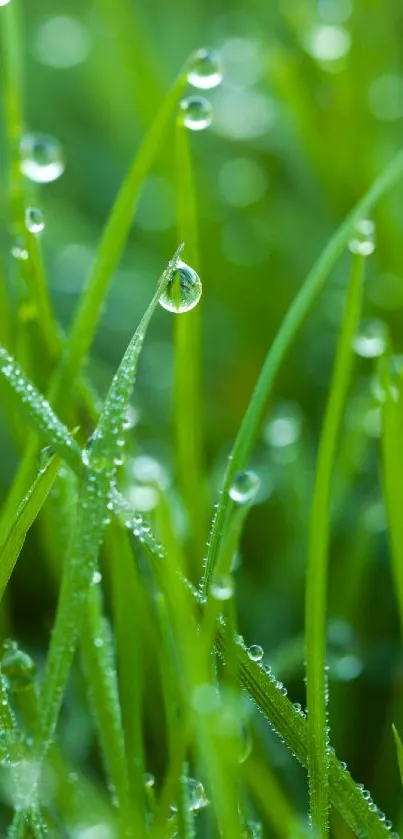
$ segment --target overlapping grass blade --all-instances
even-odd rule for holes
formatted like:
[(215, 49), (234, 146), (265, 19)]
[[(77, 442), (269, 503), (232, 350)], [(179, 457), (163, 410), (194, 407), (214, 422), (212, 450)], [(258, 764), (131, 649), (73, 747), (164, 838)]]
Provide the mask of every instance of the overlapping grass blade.
[(358, 203), (332, 237), (310, 272), (293, 302), (269, 350), (260, 375), (239, 429), (227, 466), (223, 482), (223, 486), (213, 524), (207, 561), (202, 580), (202, 591), (207, 594), (215, 566), (220, 540), (225, 538), (226, 523), (229, 505), (228, 491), (236, 473), (244, 469), (260, 424), (265, 405), (281, 365), (298, 331), (311, 308), (329, 273), (345, 249), (352, 230), (357, 220), (367, 215), (383, 196), (403, 175), (403, 150), (391, 162), (376, 180), (365, 196)]
[(81, 452), (77, 443), (71, 435), (66, 427), (58, 418), (47, 401), (27, 378), (17, 363), (4, 348), (0, 347), (0, 372), (5, 379), (10, 389), (18, 401), (19, 406), (35, 430), (46, 444), (50, 445), (75, 471), (80, 471), (81, 461)]
[(60, 465), (60, 457), (52, 457), (46, 465), (44, 469), (40, 471), (27, 495), (22, 501), (14, 518), (10, 521), (7, 535), (4, 542), (0, 547), (0, 600), (1, 600), (18, 557), (22, 548), (28, 531), (37, 517), (56, 478)]
[(400, 776), (403, 787), (403, 745), (400, 738), (399, 734), (395, 726), (392, 724), (393, 735), (395, 740), (397, 756), (398, 763)]
[(330, 507), (331, 485), (337, 444), (341, 426), (352, 364), (352, 343), (358, 327), (361, 304), (364, 258), (358, 254), (353, 259), (350, 279), (332, 379), (319, 446), (310, 519), (306, 595), (305, 625), (306, 629), (306, 671), (309, 748), (309, 778), (311, 815), (313, 828), (318, 836), (326, 837), (328, 833), (328, 750), (326, 696), (326, 614), (329, 540), (330, 536)]

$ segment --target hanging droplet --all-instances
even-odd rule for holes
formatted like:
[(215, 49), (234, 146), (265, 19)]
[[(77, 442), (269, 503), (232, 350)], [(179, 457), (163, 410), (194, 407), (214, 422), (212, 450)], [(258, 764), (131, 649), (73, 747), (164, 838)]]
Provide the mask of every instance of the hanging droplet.
[(239, 504), (247, 503), (253, 499), (257, 493), (260, 484), (260, 480), (256, 473), (251, 470), (237, 473), (229, 490), (229, 495), (233, 501)]
[(45, 224), (43, 214), (41, 210), (33, 207), (28, 207), (25, 211), (25, 225), (28, 231), (34, 234), (38, 234), (44, 230)]
[(11, 250), (11, 255), (17, 260), (24, 261), (28, 260), (29, 255), (27, 250), (22, 239), (18, 239), (13, 246)]
[(28, 133), (22, 136), (20, 143), (20, 168), (22, 173), (33, 182), (40, 183), (46, 183), (54, 181), (61, 176), (65, 168), (65, 163), (64, 154), (61, 145), (57, 139), (49, 135), (38, 133)]
[(187, 80), (189, 84), (196, 88), (205, 90), (213, 88), (217, 86), (221, 83), (223, 76), (220, 59), (216, 52), (205, 48), (201, 48), (194, 53), (190, 60), (190, 68), (187, 75)]
[(381, 356), (384, 352), (386, 348), (387, 338), (387, 331), (385, 323), (375, 319), (366, 321), (361, 325), (360, 330), (353, 342), (353, 349), (358, 355), (364, 358), (375, 358)]
[[(209, 802), (206, 796), (202, 783), (193, 778), (187, 777), (181, 777), (181, 783), (185, 788), (187, 808), (188, 811), (197, 811), (207, 806)], [(178, 812), (178, 808), (176, 802), (170, 805), (173, 812)]]
[(370, 256), (375, 250), (375, 226), (372, 220), (368, 219), (362, 219), (356, 223), (354, 231), (348, 246), (350, 251), (355, 254), (359, 254), (363, 256)]
[(9, 689), (13, 691), (23, 690), (31, 685), (35, 677), (36, 669), (35, 663), (31, 657), (20, 649), (15, 641), (7, 640), (3, 644), (3, 654), (1, 660), (1, 672), (6, 678)]
[(41, 449), (39, 454), (38, 461), (39, 471), (44, 471), (50, 460), (54, 454), (54, 450), (52, 446), (46, 446)]
[(202, 292), (202, 283), (197, 273), (192, 268), (180, 260), (176, 269), (173, 273), (162, 294), (159, 301), (160, 305), (167, 310), (176, 313), (182, 313), (190, 310), (196, 306), (200, 299)]
[(234, 581), (231, 575), (227, 574), (222, 575), (218, 574), (212, 578), (210, 593), (211, 591), (211, 596), (218, 600), (223, 601), (231, 599), (234, 593)]
[(211, 125), (213, 116), (213, 111), (211, 103), (203, 97), (199, 96), (191, 96), (180, 101), (180, 109), (182, 116), (184, 125), (189, 129), (195, 131), (203, 130)]
[(264, 652), (263, 648), (259, 645), (251, 645), (248, 649), (248, 656), (252, 661), (256, 662), (260, 662), (263, 658)]
[(155, 778), (153, 774), (148, 772), (145, 772), (143, 776), (144, 784), (146, 788), (151, 788), (155, 786)]

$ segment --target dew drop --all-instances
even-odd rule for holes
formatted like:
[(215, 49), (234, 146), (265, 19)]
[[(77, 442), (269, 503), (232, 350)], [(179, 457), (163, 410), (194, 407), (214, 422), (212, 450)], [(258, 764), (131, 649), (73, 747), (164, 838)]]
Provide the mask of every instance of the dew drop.
[(223, 601), (231, 599), (234, 593), (234, 582), (232, 576), (226, 574), (222, 575), (216, 574), (213, 578), (211, 585), (211, 596), (218, 600)]
[(96, 585), (100, 583), (102, 579), (102, 575), (100, 571), (96, 570), (97, 571), (94, 571), (92, 578), (92, 582), (95, 586)]
[(38, 133), (28, 133), (22, 136), (20, 143), (20, 168), (22, 173), (33, 182), (40, 183), (46, 183), (54, 181), (63, 174), (65, 167), (65, 163), (64, 154), (61, 145), (57, 139), (49, 135)]
[(11, 254), (15, 259), (20, 261), (24, 261), (28, 260), (29, 255), (27, 249), (26, 249), (22, 239), (18, 239), (13, 246), (11, 250)]
[(189, 129), (194, 131), (198, 131), (206, 129), (211, 125), (213, 116), (213, 111), (211, 103), (203, 97), (199, 96), (191, 96), (180, 101), (180, 111), (183, 120), (183, 124)]
[(372, 220), (368, 219), (362, 219), (356, 223), (354, 231), (348, 245), (350, 252), (364, 256), (370, 256), (375, 250), (375, 226)]
[(261, 646), (257, 645), (251, 645), (248, 650), (248, 656), (252, 661), (259, 662), (262, 660), (264, 653), (263, 649)]
[(256, 821), (249, 821), (245, 823), (245, 827), (242, 833), (242, 839), (262, 839), (263, 831), (261, 823)]
[(145, 787), (150, 789), (150, 788), (154, 787), (155, 783), (155, 778), (153, 774), (148, 772), (145, 772), (143, 778)]
[(256, 473), (251, 470), (237, 473), (229, 490), (229, 494), (232, 500), (238, 504), (246, 503), (252, 500), (256, 495), (260, 485), (260, 480)]
[(34, 234), (38, 234), (44, 230), (45, 224), (43, 214), (41, 210), (37, 208), (32, 207), (28, 207), (25, 211), (25, 225), (28, 231)]
[[(209, 802), (206, 796), (202, 783), (193, 778), (181, 778), (181, 783), (185, 788), (186, 794), (187, 810), (195, 812), (207, 806)], [(174, 813), (178, 811), (177, 805), (174, 802), (171, 806), (171, 809)]]
[(9, 689), (13, 691), (18, 691), (30, 687), (35, 677), (36, 667), (34, 660), (26, 653), (21, 650), (15, 641), (10, 640), (6, 640), (3, 645), (3, 654), (1, 660), (1, 672), (6, 678)]
[(199, 301), (202, 293), (202, 283), (197, 273), (192, 268), (180, 260), (176, 269), (173, 273), (164, 290), (159, 300), (160, 305), (167, 310), (176, 313), (182, 313), (193, 309)]
[(356, 354), (364, 358), (375, 358), (381, 356), (386, 349), (387, 333), (385, 323), (375, 319), (366, 321), (361, 325), (360, 330), (353, 342), (353, 348)]
[(201, 48), (194, 53), (190, 60), (190, 68), (187, 75), (187, 80), (190, 85), (199, 89), (207, 90), (216, 87), (221, 83), (223, 75), (220, 60), (218, 55), (215, 51), (205, 48)]

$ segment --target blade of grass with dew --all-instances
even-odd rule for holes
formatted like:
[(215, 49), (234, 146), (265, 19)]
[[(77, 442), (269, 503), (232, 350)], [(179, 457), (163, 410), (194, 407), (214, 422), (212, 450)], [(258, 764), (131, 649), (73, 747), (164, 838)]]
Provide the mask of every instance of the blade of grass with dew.
[(88, 693), (93, 712), (106, 770), (116, 799), (123, 830), (131, 823), (133, 827), (133, 836), (146, 836), (145, 812), (141, 805), (141, 799), (135, 799), (131, 797), (119, 700), (114, 652), (110, 629), (102, 613), (102, 603), (99, 590), (99, 585), (95, 583), (91, 587), (89, 594), (84, 628), (81, 637), (81, 646)]
[(131, 549), (127, 531), (117, 522), (112, 522), (105, 535), (105, 547), (109, 560), (109, 573), (111, 580), (113, 621), (116, 647), (119, 696), (122, 716), (126, 756), (133, 799), (139, 808), (144, 807), (144, 751), (142, 727), (142, 668), (140, 634), (143, 616), (141, 598), (140, 581)]
[(394, 739), (395, 740), (397, 757), (401, 781), (403, 787), (403, 746), (398, 732), (395, 726), (392, 723), (392, 728)]
[[(200, 304), (183, 316), (176, 316), (175, 321), (175, 368), (174, 401), (176, 464), (179, 488), (183, 497), (189, 517), (190, 548), (193, 562), (199, 563), (204, 551), (206, 536), (206, 502), (204, 490), (202, 455), (201, 343), (201, 320), (202, 308)], [(176, 161), (177, 227), (179, 240), (186, 242), (186, 255), (192, 268), (199, 273), (200, 269), (196, 196), (196, 191), (188, 138), (189, 133), (180, 115), (176, 119)], [(193, 569), (200, 575), (200, 566)]]
[[(250, 660), (246, 646), (238, 642), (236, 649), (241, 684), (272, 727), (303, 766), (308, 767), (308, 724), (303, 713), (295, 708), (273, 676), (265, 671), (259, 663)], [(329, 785), (330, 799), (348, 825), (359, 835), (365, 833), (373, 839), (386, 839), (392, 835), (386, 823), (378, 818), (377, 809), (371, 800), (366, 799), (351, 777), (348, 771), (344, 769), (332, 751), (329, 756)], [(218, 649), (224, 660), (226, 654), (224, 629), (220, 628), (217, 639)]]
[(329, 273), (345, 249), (355, 223), (368, 214), (389, 189), (393, 187), (403, 175), (403, 151), (400, 151), (379, 176), (366, 194), (353, 209), (331, 238), (308, 275), (287, 313), (269, 350), (234, 443), (231, 455), (228, 460), (221, 493), (213, 523), (206, 565), (201, 583), (201, 587), (204, 594), (208, 592), (217, 557), (220, 541), (225, 538), (229, 500), (228, 492), (236, 473), (244, 469), (260, 424), (265, 405), (281, 365), (307, 315), (312, 307)]
[(127, 408), (133, 388), (137, 364), (147, 327), (159, 300), (162, 291), (176, 266), (182, 249), (181, 245), (163, 273), (154, 296), (131, 340), (111, 384), (89, 451), (78, 506), (76, 523), (63, 575), (58, 607), (45, 668), (41, 697), (41, 717), (37, 737), (37, 748), (39, 760), (43, 759), (53, 739), (62, 700), (77, 641), (84, 622), (89, 590), (96, 565), (106, 517), (111, 487), (116, 477), (117, 461), (120, 457), (123, 428)]
[(55, 450), (74, 470), (80, 472), (81, 454), (80, 448), (69, 432), (66, 426), (61, 422), (52, 409), (49, 403), (27, 378), (17, 363), (4, 348), (0, 347), (0, 372), (18, 401), (19, 406), (32, 426), (48, 445), (52, 446)]
[(392, 377), (391, 370), (392, 359), (389, 358), (381, 368), (381, 384), (383, 391), (381, 444), (383, 477), (383, 488), (387, 517), (393, 577), (401, 628), (403, 633), (403, 531), (402, 508), (403, 430), (403, 410), (402, 403), (403, 387), (397, 376)]
[(28, 531), (37, 517), (57, 476), (60, 466), (60, 458), (52, 457), (50, 461), (46, 464), (45, 469), (40, 471), (27, 495), (21, 503), (9, 527), (9, 531), (5, 540), (0, 547), (0, 602), (2, 598), (15, 565), (22, 548)]
[(352, 365), (353, 351), (352, 344), (357, 331), (360, 314), (365, 257), (357, 253), (352, 260), (351, 273), (330, 389), (319, 445), (309, 528), (305, 620), (307, 701), (309, 744), (309, 778), (310, 808), (313, 830), (319, 837), (327, 837), (329, 828), (328, 815), (328, 760), (326, 660), (326, 620), (328, 557), (330, 533), (330, 514), (331, 487), (337, 443), (340, 433)]

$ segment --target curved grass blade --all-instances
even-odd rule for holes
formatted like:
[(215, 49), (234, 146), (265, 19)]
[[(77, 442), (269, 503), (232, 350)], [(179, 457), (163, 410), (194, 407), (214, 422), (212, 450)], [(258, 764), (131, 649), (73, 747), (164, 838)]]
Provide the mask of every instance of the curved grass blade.
[(364, 268), (364, 257), (356, 255), (352, 262), (351, 274), (327, 406), (320, 440), (310, 519), (306, 595), (305, 625), (306, 629), (306, 669), (309, 751), (309, 771), (310, 805), (313, 830), (318, 836), (327, 837), (329, 828), (328, 817), (328, 748), (326, 702), (327, 691), (325, 666), (326, 654), (326, 612), (329, 538), (330, 534), (330, 505), (331, 485), (337, 442), (339, 437), (352, 363), (352, 346), (359, 322)]
[(104, 302), (108, 285), (121, 257), (131, 227), (134, 210), (144, 183), (158, 150), (164, 139), (171, 117), (181, 93), (186, 83), (186, 75), (182, 72), (168, 93), (164, 102), (134, 159), (115, 201), (105, 227), (92, 269), (68, 338), (60, 369), (54, 387), (55, 404), (63, 403), (77, 377), (94, 336)]
[(129, 345), (111, 385), (96, 429), (89, 450), (78, 506), (76, 524), (69, 553), (63, 575), (58, 608), (44, 673), (41, 700), (41, 717), (37, 737), (37, 749), (39, 760), (43, 759), (52, 742), (67, 680), (78, 638), (84, 623), (89, 590), (96, 565), (106, 519), (111, 489), (117, 469), (117, 457), (121, 451), (122, 431), (127, 408), (133, 387), (137, 363), (148, 324), (157, 305), (162, 291), (176, 265), (182, 249), (180, 245), (159, 281), (156, 292)]
[[(202, 308), (200, 304), (184, 316), (175, 317), (175, 362), (174, 407), (176, 450), (176, 465), (179, 485), (189, 516), (189, 543), (193, 561), (199, 563), (204, 551), (206, 536), (206, 502), (203, 483), (202, 448), (201, 350), (201, 320)], [(191, 267), (200, 272), (198, 238), (196, 193), (188, 137), (189, 133), (179, 116), (176, 127), (176, 151), (177, 219), (178, 239), (186, 242), (186, 255)], [(200, 575), (200, 566), (195, 568), (196, 573)]]
[(244, 416), (228, 461), (221, 494), (213, 524), (208, 554), (201, 585), (204, 595), (208, 592), (216, 561), (220, 540), (224, 538), (229, 502), (228, 492), (236, 472), (244, 470), (260, 424), (265, 405), (281, 365), (298, 331), (311, 308), (329, 273), (345, 249), (353, 227), (357, 220), (367, 215), (383, 196), (403, 175), (403, 150), (397, 155), (375, 181), (365, 196), (361, 199), (338, 229), (322, 252), (306, 279), (287, 313), (269, 350), (261, 372)]
[(17, 398), (20, 407), (33, 427), (42, 439), (56, 451), (74, 470), (79, 472), (81, 467), (81, 449), (69, 432), (66, 426), (61, 422), (52, 409), (49, 403), (26, 377), (24, 373), (17, 363), (4, 348), (0, 347), (0, 370), (10, 388)]
[[(242, 644), (235, 644), (241, 684), (272, 727), (279, 735), (301, 764), (308, 768), (308, 724), (304, 714), (295, 708), (287, 696), (283, 695), (281, 687), (270, 673), (266, 672), (260, 664), (250, 660), (246, 647)], [(344, 769), (332, 751), (329, 756), (329, 790), (331, 803), (335, 806), (345, 821), (357, 835), (367, 836), (373, 839), (390, 839), (391, 833), (387, 823), (378, 818), (377, 809), (371, 800), (365, 798), (347, 770)], [(225, 657), (225, 629), (220, 627), (217, 641), (220, 654)]]
[(60, 458), (54, 456), (46, 465), (45, 469), (40, 471), (27, 495), (22, 501), (14, 517), (9, 524), (9, 530), (5, 540), (0, 548), (0, 602), (3, 595), (14, 567), (22, 548), (28, 531), (38, 515), (55, 480), (60, 467)]

